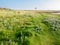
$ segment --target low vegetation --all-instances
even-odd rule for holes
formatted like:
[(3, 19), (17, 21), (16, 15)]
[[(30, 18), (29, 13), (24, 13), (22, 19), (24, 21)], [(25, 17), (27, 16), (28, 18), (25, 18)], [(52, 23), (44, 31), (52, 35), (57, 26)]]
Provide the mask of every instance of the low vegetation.
[[(58, 15), (49, 14), (45, 13), (35, 14), (22, 14), (24, 15), (20, 14), (10, 14), (12, 15), (8, 14), (6, 16), (2, 16), (0, 12), (0, 45), (60, 45), (60, 16)], [(4, 13), (3, 11), (2, 15)]]

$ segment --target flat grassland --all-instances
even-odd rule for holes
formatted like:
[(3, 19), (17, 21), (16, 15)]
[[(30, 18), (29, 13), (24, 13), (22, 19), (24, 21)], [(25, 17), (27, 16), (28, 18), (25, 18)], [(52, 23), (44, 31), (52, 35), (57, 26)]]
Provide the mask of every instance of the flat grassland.
[(14, 10), (0, 10), (0, 45), (60, 45), (60, 14), (52, 14), (51, 12), (49, 13), (50, 12), (46, 12), (35, 10), (29, 10), (31, 11), (27, 10), (20, 10), (22, 11)]

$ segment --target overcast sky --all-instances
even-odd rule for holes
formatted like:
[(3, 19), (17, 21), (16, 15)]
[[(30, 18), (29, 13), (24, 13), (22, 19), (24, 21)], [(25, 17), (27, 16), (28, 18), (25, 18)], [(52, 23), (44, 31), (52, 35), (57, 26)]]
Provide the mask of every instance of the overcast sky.
[(36, 9), (43, 10), (60, 10), (60, 0), (0, 0), (0, 7), (1, 7), (5, 8), (3, 7), (8, 8), (14, 9), (27, 10), (32, 10), (36, 7), (38, 8)]

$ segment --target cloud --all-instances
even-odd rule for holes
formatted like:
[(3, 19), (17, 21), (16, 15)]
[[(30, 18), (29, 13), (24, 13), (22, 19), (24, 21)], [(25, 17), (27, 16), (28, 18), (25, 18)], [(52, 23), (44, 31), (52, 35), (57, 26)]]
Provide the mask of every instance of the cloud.
[(42, 5), (40, 9), (42, 9), (45, 10), (43, 9), (48, 10), (60, 10), (60, 0), (46, 0), (46, 2)]

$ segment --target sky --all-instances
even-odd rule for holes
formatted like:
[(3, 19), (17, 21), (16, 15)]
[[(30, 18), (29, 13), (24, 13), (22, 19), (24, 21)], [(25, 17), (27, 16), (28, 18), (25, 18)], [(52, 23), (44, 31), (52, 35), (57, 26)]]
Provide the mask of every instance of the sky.
[(34, 10), (36, 7), (38, 11), (39, 10), (60, 10), (60, 0), (0, 0), (0, 7), (5, 8), (9, 8), (19, 10)]

